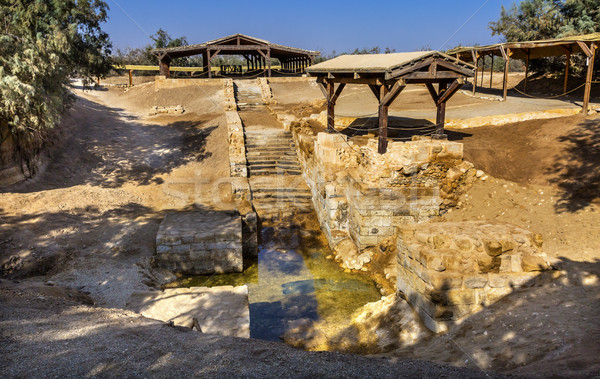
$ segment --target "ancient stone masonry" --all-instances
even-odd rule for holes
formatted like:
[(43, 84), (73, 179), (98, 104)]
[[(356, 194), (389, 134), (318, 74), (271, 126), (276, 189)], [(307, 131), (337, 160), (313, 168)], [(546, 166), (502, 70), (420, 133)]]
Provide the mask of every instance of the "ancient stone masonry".
[(427, 221), (431, 216), (435, 216), (446, 206), (455, 203), (462, 188), (476, 176), (471, 164), (462, 160), (462, 144), (453, 142), (427, 139), (390, 143), (388, 151), (384, 156), (377, 153), (376, 139), (369, 140), (366, 145), (358, 146), (341, 134), (319, 133), (316, 139), (303, 135), (298, 137), (301, 147), (301, 160), (305, 168), (304, 173), (313, 193), (313, 201), (324, 231), (333, 249), (342, 239), (351, 238), (359, 250), (376, 245), (397, 234), (397, 226)]
[(176, 106), (153, 106), (150, 111), (148, 115), (167, 114), (180, 114), (184, 113), (184, 109), (182, 105), (178, 105)]
[(513, 288), (532, 285), (539, 272), (550, 268), (542, 249), (542, 236), (511, 225), (480, 222), (461, 222), (459, 223), (435, 223), (400, 227), (398, 242), (398, 265), (397, 286), (424, 321), (427, 327), (437, 332), (446, 330), (450, 324), (491, 304), (512, 292)]
[(237, 106), (235, 98), (233, 80), (228, 79), (224, 81), (224, 103), (226, 116), (226, 120), (228, 128), (228, 141), (230, 168), (230, 177), (248, 177), (244, 137), (244, 130), (242, 122), (237, 111)]
[(174, 272), (192, 275), (202, 275), (218, 273), (243, 272), (242, 220), (238, 212), (216, 211), (211, 212), (180, 212), (166, 215), (159, 228), (156, 239), (156, 262), (158, 266)]
[(276, 102), (273, 98), (273, 95), (270, 87), (268, 83), (268, 79), (266, 78), (257, 78), (257, 82), (260, 88), (262, 97), (264, 104), (268, 105), (272, 104), (276, 104)]

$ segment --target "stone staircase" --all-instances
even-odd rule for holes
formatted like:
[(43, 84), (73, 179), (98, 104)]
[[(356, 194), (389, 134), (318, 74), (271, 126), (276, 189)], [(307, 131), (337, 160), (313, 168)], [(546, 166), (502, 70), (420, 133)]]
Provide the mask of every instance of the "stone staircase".
[(301, 167), (298, 161), (292, 136), (290, 133), (282, 129), (260, 129), (246, 128), (245, 132), (246, 156), (250, 176), (271, 175), (301, 175)]
[(247, 128), (245, 132), (246, 144), (246, 154), (252, 199), (255, 208), (262, 221), (279, 221), (300, 214), (312, 213), (312, 206), (311, 193), (302, 176), (301, 166), (298, 161), (293, 140), (291, 134), (283, 129)]
[(264, 105), (261, 89), (255, 80), (234, 80), (235, 97), (239, 110), (249, 109)]

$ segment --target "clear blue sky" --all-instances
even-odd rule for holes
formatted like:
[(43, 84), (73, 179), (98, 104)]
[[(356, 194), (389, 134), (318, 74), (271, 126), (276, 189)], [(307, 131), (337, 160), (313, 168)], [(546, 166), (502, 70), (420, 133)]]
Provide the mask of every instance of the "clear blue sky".
[[(428, 45), (435, 50), (444, 50), (458, 45), (489, 44), (499, 42), (498, 36), (492, 37), (487, 23), (498, 19), (501, 6), (510, 7), (514, 0), (431, 0), (417, 0), (403, 1), (383, 0), (287, 1), (215, 0), (211, 1), (177, 0), (170, 1), (142, 0), (105, 0), (110, 7), (108, 22), (103, 27), (108, 32), (115, 48), (140, 47), (149, 43), (151, 39), (144, 33), (153, 34), (161, 27), (173, 37), (185, 36), (190, 43), (199, 43), (237, 33), (245, 34), (280, 44), (330, 53), (334, 50), (339, 53), (361, 48), (378, 46), (382, 48), (389, 47), (399, 52), (416, 50)], [(125, 15), (118, 5), (131, 16), (135, 22)], [(442, 45), (456, 32), (454, 36), (443, 46)], [(466, 22), (480, 8), (479, 12)]]

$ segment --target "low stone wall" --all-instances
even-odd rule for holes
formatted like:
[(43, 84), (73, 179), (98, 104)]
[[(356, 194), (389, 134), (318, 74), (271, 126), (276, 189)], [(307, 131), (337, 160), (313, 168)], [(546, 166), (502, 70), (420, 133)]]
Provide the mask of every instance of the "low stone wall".
[(397, 289), (403, 293), (422, 319), (428, 328), (436, 332), (445, 331), (450, 324), (491, 304), (512, 292), (513, 288), (532, 285), (540, 271), (546, 270), (550, 267), (542, 250), (542, 237), (527, 230), (506, 224), (490, 224), (483, 222), (461, 222), (457, 223), (438, 223), (407, 226), (402, 227), (397, 241), (398, 261)]
[(220, 84), (225, 80), (223, 79), (168, 79), (164, 76), (157, 75), (155, 78), (154, 85), (155, 89), (182, 88), (180, 87), (191, 86), (216, 85)]
[(218, 273), (243, 272), (242, 221), (240, 216), (237, 212), (215, 211), (213, 212), (180, 212), (166, 215), (159, 228), (156, 239), (156, 262), (158, 266), (169, 270), (173, 272), (191, 275), (202, 275)]
[(245, 143), (244, 130), (242, 122), (237, 111), (237, 104), (235, 98), (233, 80), (227, 79), (223, 81), (224, 95), (224, 104), (226, 116), (226, 120), (228, 129), (228, 143), (230, 167), (230, 177), (248, 177), (247, 163), (245, 151)]
[(261, 90), (261, 93), (264, 104), (267, 105), (276, 104), (276, 102), (273, 98), (273, 95), (270, 87), (268, 83), (268, 79), (266, 78), (257, 78), (257, 82)]

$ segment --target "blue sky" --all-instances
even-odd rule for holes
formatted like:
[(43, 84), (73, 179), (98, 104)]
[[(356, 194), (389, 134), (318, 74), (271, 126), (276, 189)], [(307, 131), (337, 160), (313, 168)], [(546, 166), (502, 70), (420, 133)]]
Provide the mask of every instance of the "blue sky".
[[(140, 47), (149, 43), (151, 39), (144, 33), (153, 34), (161, 27), (173, 37), (185, 36), (190, 43), (200, 43), (231, 34), (240, 33), (268, 40), (274, 43), (330, 53), (334, 50), (338, 53), (374, 46), (395, 48), (397, 52), (413, 51), (428, 45), (435, 50), (443, 50), (458, 45), (489, 44), (499, 42), (498, 36), (492, 36), (487, 24), (498, 19), (502, 5), (509, 8), (514, 1), (496, 0), (431, 0), (396, 1), (386, 0), (356, 0), (315, 1), (311, 0), (291, 1), (227, 0), (205, 1), (105, 0), (110, 7), (108, 22), (103, 27), (108, 32), (115, 48)], [(466, 21), (481, 7), (479, 11), (467, 22)], [(130, 15), (131, 20), (119, 7)]]

